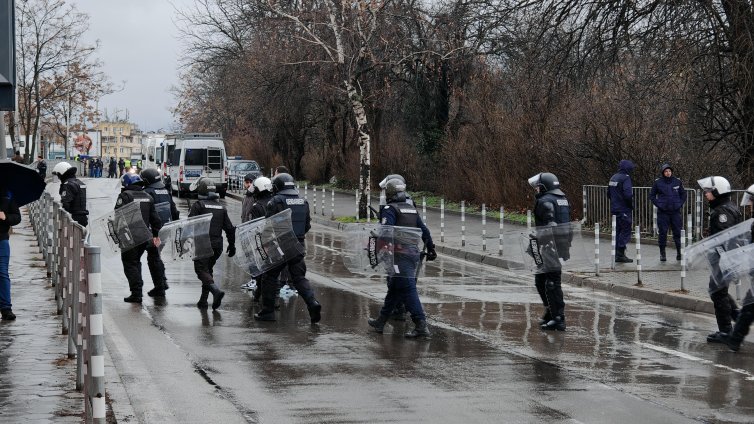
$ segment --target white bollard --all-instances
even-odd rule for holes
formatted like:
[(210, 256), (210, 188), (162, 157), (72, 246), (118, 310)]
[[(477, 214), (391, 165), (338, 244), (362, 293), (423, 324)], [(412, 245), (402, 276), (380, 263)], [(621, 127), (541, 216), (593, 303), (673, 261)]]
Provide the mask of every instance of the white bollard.
[(641, 255), (640, 232), (640, 226), (635, 226), (636, 249), (636, 256), (637, 276), (638, 282), (637, 280), (637, 285), (642, 285), (642, 278), (641, 271), (642, 273), (641, 260)]
[(653, 218), (653, 234), (658, 237), (659, 231), (658, 227), (657, 214), (657, 207), (653, 205), (652, 209), (653, 211), (652, 220)]
[(331, 219), (333, 220), (335, 219), (334, 212), (334, 189), (332, 189), (331, 192)]
[(612, 219), (611, 240), (611, 269), (615, 270), (616, 264), (615, 260), (616, 252), (616, 229), (617, 225), (616, 220), (616, 215), (612, 215)]
[[(685, 291), (684, 282), (685, 282), (686, 274), (686, 246), (682, 244), (681, 251), (681, 257), (682, 255), (681, 264), (681, 291)], [(685, 230), (681, 230), (681, 238), (684, 239), (686, 238)]]
[(423, 195), (422, 200), (422, 219), (425, 225), (427, 224), (426, 211), (426, 199)]
[(308, 182), (304, 187), (304, 197), (307, 202), (308, 202)]
[(531, 232), (532, 225), (532, 221), (531, 210), (527, 210), (527, 231)]
[(325, 212), (326, 194), (326, 189), (323, 185), (321, 195), (322, 193), (321, 199), (322, 197), (321, 206), (321, 215), (324, 216), (325, 216)]
[(595, 222), (595, 228), (594, 232), (595, 238), (595, 272), (596, 276), (599, 276), (599, 268), (600, 238), (600, 224), (597, 222)]
[(504, 209), (501, 205), (500, 209), (499, 228), (499, 247), (498, 252), (499, 256), (503, 256), (503, 245), (504, 239), (503, 241), (504, 221)]
[(360, 218), (359, 209), (359, 192), (357, 189), (355, 192), (355, 196), (356, 214), (356, 220), (357, 222)]
[(482, 217), (482, 251), (486, 253), (486, 206), (483, 202), (481, 211)]
[(461, 246), (465, 248), (465, 201), (462, 200), (461, 203)]
[(696, 204), (696, 232), (695, 230), (696, 236), (696, 240), (701, 240), (701, 232), (702, 222), (701, 209), (702, 201), (701, 197), (700, 190), (695, 190)]
[[(693, 234), (691, 230), (692, 226), (692, 214), (688, 214), (687, 217), (687, 229), (688, 227), (687, 236), (688, 238), (686, 242), (689, 246), (692, 242)], [(682, 243), (684, 243), (683, 237), (682, 239)]]
[(440, 207), (441, 211), (440, 234), (440, 238), (441, 242), (444, 242), (444, 225), (445, 211), (444, 198), (442, 198)]
[(313, 209), (312, 214), (315, 215), (316, 215), (317, 211), (317, 187), (315, 186), (313, 186)]

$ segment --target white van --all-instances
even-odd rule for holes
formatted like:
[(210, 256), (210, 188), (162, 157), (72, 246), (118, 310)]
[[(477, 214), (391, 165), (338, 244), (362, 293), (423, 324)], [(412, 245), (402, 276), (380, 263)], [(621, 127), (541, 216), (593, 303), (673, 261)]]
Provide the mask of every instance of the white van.
[(163, 170), (170, 178), (172, 190), (179, 198), (189, 193), (189, 185), (201, 177), (210, 178), (214, 183), (221, 198), (224, 198), (227, 188), (228, 174), (226, 152), (221, 135), (217, 133), (189, 133), (183, 134), (167, 135), (163, 145), (160, 154), (164, 159)]

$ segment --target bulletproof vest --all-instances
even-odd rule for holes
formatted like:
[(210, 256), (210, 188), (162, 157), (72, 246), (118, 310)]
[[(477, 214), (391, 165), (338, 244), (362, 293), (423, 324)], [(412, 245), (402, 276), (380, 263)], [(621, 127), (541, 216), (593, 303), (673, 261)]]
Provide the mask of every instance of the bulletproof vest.
[(731, 227), (743, 221), (743, 217), (740, 210), (729, 200), (715, 207), (710, 215), (710, 236), (723, 230)]
[(407, 202), (394, 202), (387, 205), (395, 211), (396, 217), (396, 221), (395, 226), (412, 227), (417, 228), (417, 219), (418, 213), (415, 207)]
[[(568, 201), (565, 196), (552, 194), (553, 193), (545, 193), (536, 201), (550, 203), (553, 207), (554, 211), (555, 223), (561, 224), (570, 222), (570, 206)], [(544, 217), (535, 216), (535, 223), (537, 226), (546, 224)]]
[(211, 213), (212, 217), (209, 231), (210, 239), (215, 242), (219, 240), (222, 241), (222, 234), (225, 214), (226, 212), (226, 208), (214, 200), (200, 200), (198, 202), (201, 207), (199, 215)]
[(306, 220), (308, 207), (304, 199), (294, 194), (278, 194), (273, 197), (272, 201), (285, 205), (286, 208), (291, 210), (291, 219), (294, 232), (299, 239), (304, 239), (306, 232)]
[(167, 223), (172, 221), (171, 208), (171, 196), (167, 189), (163, 186), (161, 187), (146, 187), (144, 191), (151, 195), (154, 200), (156, 210), (163, 224)]
[(127, 190), (123, 191), (130, 197), (132, 202), (138, 202), (142, 216), (144, 222), (148, 228), (151, 228), (150, 221), (150, 207), (153, 203), (152, 197), (147, 193), (143, 191)]
[(75, 187), (74, 191), (76, 191), (77, 195), (75, 199), (71, 202), (71, 206), (68, 212), (72, 215), (88, 215), (88, 212), (86, 202), (86, 184), (77, 179), (73, 177), (66, 180), (67, 181), (63, 184), (67, 184)]

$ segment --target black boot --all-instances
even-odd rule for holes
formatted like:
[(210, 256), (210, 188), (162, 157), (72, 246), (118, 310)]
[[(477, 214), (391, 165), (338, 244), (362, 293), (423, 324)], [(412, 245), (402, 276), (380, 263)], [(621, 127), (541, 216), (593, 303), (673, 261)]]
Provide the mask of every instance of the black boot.
[(374, 328), (377, 333), (382, 334), (384, 330), (384, 327), (387, 321), (387, 318), (382, 316), (383, 315), (379, 315), (378, 318), (374, 319), (370, 318), (368, 320), (368, 325)]
[(154, 288), (148, 291), (148, 296), (153, 297), (164, 297), (165, 295), (165, 291), (167, 286), (166, 282), (161, 282), (163, 283), (157, 283)]
[(142, 303), (142, 294), (139, 292), (131, 292), (130, 296), (124, 298), (124, 302), (131, 303)]
[(316, 299), (312, 297), (307, 303), (307, 307), (310, 315), (311, 323), (313, 324), (318, 323), (321, 319), (321, 305)]
[(539, 325), (541, 326), (547, 323), (552, 319), (549, 308), (546, 308), (545, 312), (539, 321)]
[(208, 287), (209, 286), (202, 285), (202, 290), (200, 298), (198, 302), (197, 303), (197, 307), (201, 309), (207, 309), (208, 307), (208, 298), (210, 291)]
[(710, 333), (707, 337), (707, 339), (706, 339), (708, 343), (726, 343), (726, 340), (728, 336), (728, 333), (717, 331), (718, 332)]
[(0, 309), (0, 313), (2, 321), (3, 320), (14, 320), (16, 319), (16, 315), (12, 312), (12, 309), (8, 308), (6, 309)]
[(275, 305), (276, 299), (274, 296), (272, 297), (263, 293), (261, 300), (262, 300), (262, 308), (259, 312), (254, 315), (254, 319), (258, 321), (276, 321), (275, 312)]
[(209, 291), (212, 293), (213, 297), (212, 309), (215, 310), (219, 308), (221, 304), (222, 300), (225, 295), (225, 292), (219, 289), (216, 284), (213, 283), (208, 286)]
[(731, 334), (724, 338), (724, 342), (732, 351), (737, 352), (740, 348), (741, 344), (748, 333), (751, 325), (754, 320), (754, 308), (747, 307), (745, 306), (739, 315)]
[(405, 316), (406, 310), (405, 305), (402, 303), (398, 304), (393, 310), (390, 315), (390, 319), (396, 320), (399, 321), (404, 321), (406, 320)]
[(418, 338), (420, 337), (429, 338), (431, 335), (427, 325), (426, 320), (414, 320), (415, 328), (411, 331), (404, 334), (405, 338)]
[(546, 323), (540, 327), (544, 330), (548, 330), (565, 331), (566, 327), (564, 317), (560, 316), (555, 316), (553, 319)]
[(676, 260), (679, 261), (682, 259), (681, 252), (681, 243), (677, 243), (675, 244), (677, 253), (676, 256)]
[(660, 261), (664, 262), (667, 260), (666, 257), (666, 253), (665, 246), (661, 246), (660, 249)]
[(617, 263), (632, 263), (633, 261), (632, 259), (628, 258), (625, 254), (625, 247), (623, 248), (618, 248), (616, 252), (616, 256), (615, 261)]

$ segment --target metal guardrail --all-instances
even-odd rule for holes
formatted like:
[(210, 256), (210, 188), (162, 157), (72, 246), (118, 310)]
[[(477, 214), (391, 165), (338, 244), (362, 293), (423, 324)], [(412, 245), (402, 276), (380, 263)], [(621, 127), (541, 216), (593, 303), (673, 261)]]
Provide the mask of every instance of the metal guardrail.
[(62, 314), (62, 334), (67, 335), (68, 345), (67, 353), (69, 358), (76, 358), (76, 390), (83, 390), (86, 423), (105, 423), (104, 344), (100, 251), (99, 247), (89, 245), (87, 241), (88, 231), (74, 220), (46, 191), (39, 200), (29, 205), (30, 220), (55, 290), (56, 305), (58, 314)]

